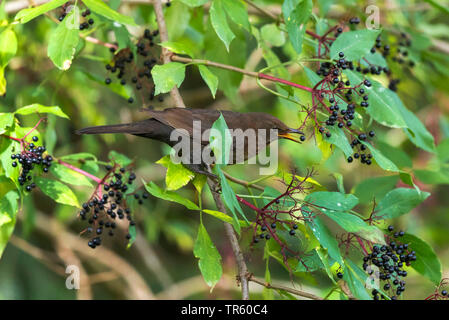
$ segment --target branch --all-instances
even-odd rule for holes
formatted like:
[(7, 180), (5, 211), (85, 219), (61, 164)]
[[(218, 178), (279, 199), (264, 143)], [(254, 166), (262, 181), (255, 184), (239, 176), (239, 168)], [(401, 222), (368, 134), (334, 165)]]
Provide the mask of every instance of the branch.
[(258, 184), (253, 184), (247, 181), (236, 178), (223, 171), (224, 174), (226, 178), (233, 182), (241, 185), (246, 187), (250, 187), (261, 191), (264, 191), (264, 187), (257, 185)]
[(179, 62), (188, 63), (201, 64), (222, 69), (228, 70), (240, 73), (254, 78), (263, 79), (291, 86), (309, 92), (314, 92), (314, 89), (309, 87), (303, 86), (290, 81), (262, 73), (250, 71), (245, 70), (231, 65), (227, 65), (208, 60), (196, 59), (187, 58), (174, 55), (171, 58), (171, 60)]
[(324, 299), (313, 294), (304, 291), (298, 290), (288, 287), (281, 285), (276, 285), (265, 282), (251, 275), (248, 279), (248, 281), (251, 281), (270, 289), (274, 289), (283, 290), (296, 295), (314, 300), (324, 300)]
[[(155, 12), (159, 30), (160, 38), (161, 42), (168, 41), (168, 35), (165, 21), (163, 13), (162, 4), (160, 0), (153, 0), (153, 5)], [(180, 94), (178, 89), (175, 85), (171, 91), (171, 96), (175, 102), (176, 106), (182, 108), (186, 107)], [(170, 62), (172, 53), (167, 49), (163, 47), (162, 50), (162, 59), (165, 64)]]
[[(224, 223), (225, 231), (230, 242), (236, 261), (238, 268), (238, 277), (241, 284), (242, 290), (242, 300), (249, 300), (248, 270), (246, 264), (243, 254), (239, 245), (237, 237), (235, 233), (232, 225), (228, 223)], [(208, 178), (208, 184), (215, 202), (218, 210), (226, 214), (226, 209), (223, 203), (219, 193), (217, 191), (219, 187), (218, 183)]]

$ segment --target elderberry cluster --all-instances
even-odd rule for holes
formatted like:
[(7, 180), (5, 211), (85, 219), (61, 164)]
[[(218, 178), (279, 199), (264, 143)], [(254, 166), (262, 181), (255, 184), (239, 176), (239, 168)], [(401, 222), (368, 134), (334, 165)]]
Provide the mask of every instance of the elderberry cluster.
[[(128, 221), (128, 227), (136, 225), (131, 215), (131, 210), (127, 207), (126, 198), (129, 194), (126, 193), (134, 182), (136, 175), (132, 172), (128, 173), (126, 169), (122, 167), (116, 170), (115, 167), (107, 166), (108, 173), (103, 184), (104, 193), (100, 196), (96, 196), (88, 202), (82, 204), (82, 209), (79, 214), (80, 218), (88, 221), (89, 225), (85, 231), (91, 236), (88, 242), (88, 246), (94, 249), (102, 243), (102, 235), (107, 232), (108, 236), (114, 236), (117, 225), (117, 221), (124, 220)], [(143, 204), (138, 194), (134, 194), (134, 198), (139, 199), (139, 204)], [(132, 239), (129, 233), (125, 236), (127, 240)], [(148, 194), (144, 193), (142, 196), (143, 199), (148, 198)]]
[[(383, 291), (388, 294), (391, 300), (396, 300), (405, 290), (406, 283), (403, 279), (407, 276), (407, 271), (404, 270), (404, 266), (409, 266), (412, 262), (417, 260), (416, 252), (411, 250), (408, 244), (404, 244), (394, 238), (400, 238), (404, 235), (403, 231), (393, 233), (393, 238), (389, 237), (389, 240), (386, 245), (379, 246), (377, 245), (373, 246), (372, 252), (367, 255), (363, 258), (363, 268), (369, 275), (373, 275), (383, 282)], [(377, 289), (373, 289), (372, 294), (374, 300), (384, 299), (385, 298)], [(388, 229), (391, 233), (394, 231), (394, 227), (389, 225)]]
[[(257, 244), (259, 241), (259, 239), (263, 239), (268, 240), (272, 237), (269, 233), (265, 233), (268, 229), (267, 225), (262, 222), (259, 222), (260, 228), (260, 233), (256, 236), (253, 237), (253, 243)], [(291, 224), (291, 228), (289, 231), (289, 235), (293, 237), (296, 233), (295, 229), (299, 229), (297, 224)], [(270, 226), (270, 231), (275, 233), (277, 225), (276, 222), (272, 222)]]
[[(112, 83), (111, 74), (117, 73), (117, 79), (119, 79), (121, 85), (125, 85), (130, 81), (138, 92), (146, 91), (147, 95), (149, 91), (148, 101), (153, 101), (155, 97), (155, 88), (152, 82), (151, 70), (158, 62), (158, 54), (151, 50), (154, 46), (155, 42), (154, 41), (159, 34), (159, 30), (150, 31), (149, 29), (145, 29), (143, 37), (139, 39), (136, 45), (136, 52), (138, 56), (137, 58), (130, 48), (123, 49), (116, 53), (114, 48), (111, 48), (111, 52), (115, 54), (112, 62), (106, 65), (106, 70), (109, 71), (104, 83), (108, 85)], [(132, 103), (134, 102), (134, 97), (129, 97), (127, 102)], [(163, 97), (159, 96), (159, 101), (163, 102)]]
[(24, 189), (29, 192), (37, 186), (32, 180), (32, 172), (36, 165), (40, 167), (44, 173), (48, 172), (53, 160), (52, 156), (48, 155), (44, 155), (47, 149), (43, 146), (36, 146), (33, 142), (37, 142), (39, 140), (37, 136), (33, 136), (32, 139), (34, 141), (30, 143), (24, 142), (24, 147), (21, 153), (13, 154), (11, 155), (12, 163), (11, 162), (12, 167), (20, 166), (20, 174), (18, 178), (18, 181), (21, 186), (27, 184)]
[[(372, 84), (367, 78), (364, 82), (355, 86), (351, 86), (350, 80), (344, 80), (342, 70), (349, 69), (354, 70), (353, 62), (349, 61), (344, 58), (344, 53), (340, 51), (338, 60), (334, 63), (326, 62), (322, 63), (316, 73), (325, 77), (323, 80), (323, 84), (327, 84), (334, 89), (323, 89), (318, 98), (321, 103), (325, 97), (329, 101), (330, 106), (325, 105), (329, 116), (324, 122), (327, 127), (336, 126), (341, 129), (345, 128), (349, 130), (353, 123), (352, 122), (355, 118), (356, 108), (369, 108), (369, 97), (365, 89), (360, 86), (370, 87)], [(325, 126), (321, 126), (317, 129), (321, 134), (325, 134), (327, 138), (331, 138), (331, 132)], [(366, 140), (367, 134), (361, 133), (357, 135), (359, 140)], [(336, 99), (347, 103), (346, 108), (342, 108)], [(374, 132), (370, 131), (367, 136), (374, 137)], [(348, 157), (348, 162), (352, 162), (352, 157)], [(324, 85), (320, 88), (326, 88)]]
[[(91, 15), (91, 11), (87, 8), (86, 10), (81, 13), (81, 22), (79, 26), (79, 30), (85, 30), (87, 29), (95, 23), (94, 19), (87, 17)], [(68, 7), (70, 4), (70, 2), (66, 2), (61, 8), (61, 13), (58, 19), (61, 23), (64, 20), (67, 15), (69, 9)]]

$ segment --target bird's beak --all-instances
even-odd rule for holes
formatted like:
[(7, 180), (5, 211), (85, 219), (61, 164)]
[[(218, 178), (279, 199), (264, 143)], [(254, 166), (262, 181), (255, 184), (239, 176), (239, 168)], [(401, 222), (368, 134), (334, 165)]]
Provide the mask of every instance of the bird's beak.
[(288, 132), (278, 134), (278, 138), (279, 137), (293, 141), (299, 143), (301, 143), (297, 138), (291, 135), (293, 133), (299, 134), (303, 135), (304, 133), (303, 132), (296, 129), (289, 128), (287, 131)]

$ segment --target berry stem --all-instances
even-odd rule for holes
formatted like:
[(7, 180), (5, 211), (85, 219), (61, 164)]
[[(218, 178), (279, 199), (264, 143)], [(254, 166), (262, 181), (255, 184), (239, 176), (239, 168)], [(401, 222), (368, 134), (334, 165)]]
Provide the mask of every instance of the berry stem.
[(61, 160), (57, 159), (57, 162), (62, 165), (85, 176), (93, 180), (98, 184), (103, 184), (104, 182), (103, 180), (83, 170), (68, 163)]
[(309, 87), (305, 86), (283, 79), (262, 73), (257, 72), (249, 71), (236, 67), (219, 63), (212, 61), (200, 59), (194, 59), (173, 55), (170, 60), (185, 63), (202, 64), (204, 65), (218, 68), (232, 71), (240, 73), (254, 78), (263, 79), (292, 86), (308, 92), (314, 92), (314, 89)]

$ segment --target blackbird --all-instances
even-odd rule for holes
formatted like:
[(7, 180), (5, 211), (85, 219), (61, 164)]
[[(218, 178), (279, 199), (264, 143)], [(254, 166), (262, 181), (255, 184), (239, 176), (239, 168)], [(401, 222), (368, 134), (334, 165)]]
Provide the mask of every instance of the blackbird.
[[(120, 124), (90, 127), (84, 128), (75, 132), (78, 134), (97, 134), (120, 133), (130, 134), (160, 141), (172, 146), (176, 145), (180, 140), (170, 139), (173, 130), (178, 129), (179, 136), (185, 136), (191, 139), (194, 135), (194, 131), (200, 123), (201, 127), (201, 149), (209, 145), (209, 137), (205, 131), (211, 128), (213, 124), (222, 114), (229, 129), (234, 131), (232, 149), (232, 158), (228, 164), (232, 164), (244, 161), (256, 155), (261, 150), (273, 141), (279, 138), (288, 139), (299, 143), (300, 141), (290, 134), (294, 133), (303, 134), (300, 130), (290, 128), (277, 118), (269, 114), (258, 112), (242, 113), (230, 111), (226, 111), (201, 109), (177, 108), (168, 108), (161, 111), (157, 111), (148, 109), (144, 109), (151, 117), (145, 120), (124, 124)], [(209, 175), (203, 162), (193, 164), (194, 148), (191, 148), (192, 151), (181, 162), (190, 169), (195, 172)], [(256, 141), (243, 140), (243, 143), (236, 143), (236, 138), (248, 129), (253, 129), (256, 133)], [(258, 144), (259, 136), (256, 132), (265, 132), (266, 139)], [(273, 137), (270, 133), (270, 129), (277, 129), (277, 135)], [(244, 150), (236, 150), (237, 147)], [(235, 158), (239, 155), (243, 155), (238, 158)], [(195, 126), (194, 121), (198, 121)]]

